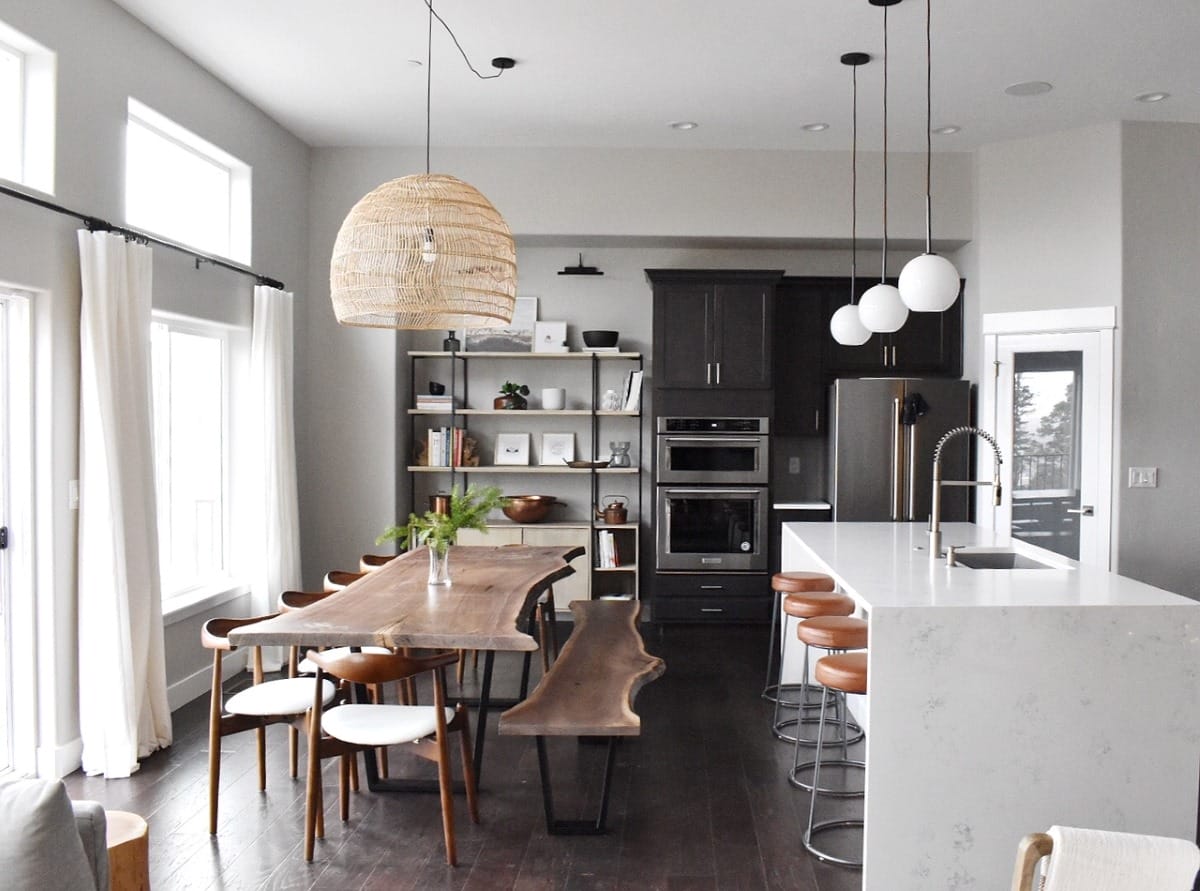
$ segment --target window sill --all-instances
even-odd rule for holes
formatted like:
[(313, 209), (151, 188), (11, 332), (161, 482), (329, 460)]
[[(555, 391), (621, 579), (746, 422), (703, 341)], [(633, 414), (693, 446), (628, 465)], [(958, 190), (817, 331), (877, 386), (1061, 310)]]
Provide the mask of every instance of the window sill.
[(164, 625), (174, 624), (207, 612), (214, 607), (248, 594), (251, 588), (248, 583), (234, 579), (225, 579), (211, 584), (194, 588), (171, 597), (163, 602), (163, 617)]

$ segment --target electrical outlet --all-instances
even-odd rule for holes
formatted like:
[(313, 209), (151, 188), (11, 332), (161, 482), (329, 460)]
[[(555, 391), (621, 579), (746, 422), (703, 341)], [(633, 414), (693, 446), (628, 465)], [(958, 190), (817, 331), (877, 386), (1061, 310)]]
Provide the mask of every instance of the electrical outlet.
[(788, 460), (788, 474), (800, 474), (800, 458), (797, 456), (791, 456)]
[(1157, 467), (1130, 467), (1128, 471), (1128, 488), (1153, 488), (1157, 487)]
[(68, 510), (79, 510), (79, 480), (69, 480), (68, 485)]

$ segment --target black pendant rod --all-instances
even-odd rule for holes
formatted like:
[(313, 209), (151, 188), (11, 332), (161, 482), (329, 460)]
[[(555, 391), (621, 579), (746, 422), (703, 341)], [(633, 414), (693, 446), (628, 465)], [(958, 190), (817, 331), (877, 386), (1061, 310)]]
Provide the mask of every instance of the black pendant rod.
[(254, 278), (258, 284), (281, 290), (286, 289), (282, 282), (257, 273), (249, 268), (210, 254), (197, 251), (184, 245), (137, 230), (112, 224), (102, 219), (88, 215), (10, 187), (0, 185), (0, 193), (35, 205), (54, 212), (81, 220), (89, 231), (109, 231), (129, 238), (164, 247), (191, 256), (199, 263), (203, 262)]

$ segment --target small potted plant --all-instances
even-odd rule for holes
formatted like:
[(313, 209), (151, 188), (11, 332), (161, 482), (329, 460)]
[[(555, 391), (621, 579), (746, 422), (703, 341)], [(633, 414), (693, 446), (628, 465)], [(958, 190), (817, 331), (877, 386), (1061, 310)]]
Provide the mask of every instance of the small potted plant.
[(486, 519), (491, 510), (505, 506), (506, 500), (498, 487), (477, 488), (472, 484), (462, 494), (456, 486), (451, 492), (448, 513), (429, 511), (422, 515), (410, 514), (406, 524), (389, 526), (377, 540), (377, 545), (397, 540), (402, 547), (409, 550), (421, 545), (428, 547), (430, 564), (428, 584), (450, 586), (449, 561), (450, 546), (455, 543), (458, 530), (466, 528), (487, 532)]
[(522, 410), (527, 409), (528, 403), (525, 397), (529, 395), (530, 391), (527, 385), (514, 383), (506, 380), (499, 390), (501, 396), (495, 398), (493, 405), (495, 409), (506, 410)]

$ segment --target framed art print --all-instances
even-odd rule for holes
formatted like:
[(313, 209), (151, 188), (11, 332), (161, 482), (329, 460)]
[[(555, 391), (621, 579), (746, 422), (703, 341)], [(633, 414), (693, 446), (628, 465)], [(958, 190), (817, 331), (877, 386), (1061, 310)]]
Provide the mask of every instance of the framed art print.
[(543, 433), (539, 464), (549, 466), (561, 466), (575, 459), (575, 438), (573, 433)]
[(501, 433), (496, 436), (494, 464), (499, 465), (529, 465), (529, 433)]

